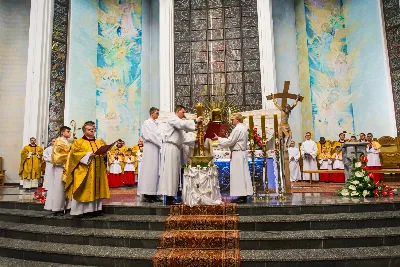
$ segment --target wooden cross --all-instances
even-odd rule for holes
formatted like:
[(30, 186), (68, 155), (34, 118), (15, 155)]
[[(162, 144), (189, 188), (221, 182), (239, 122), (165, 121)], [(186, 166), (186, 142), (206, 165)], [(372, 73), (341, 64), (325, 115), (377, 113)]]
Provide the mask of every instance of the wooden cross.
[[(299, 101), (301, 102), (304, 98), (305, 97), (301, 96), (287, 92), (289, 91), (290, 81), (285, 81), (284, 84), (284, 88), (282, 93), (279, 93), (273, 94), (274, 99), (275, 98), (281, 98), (282, 100), (281, 106), (284, 107), (287, 105), (287, 99), (297, 99), (299, 96)], [(267, 100), (271, 100), (273, 99), (271, 95), (267, 95)]]

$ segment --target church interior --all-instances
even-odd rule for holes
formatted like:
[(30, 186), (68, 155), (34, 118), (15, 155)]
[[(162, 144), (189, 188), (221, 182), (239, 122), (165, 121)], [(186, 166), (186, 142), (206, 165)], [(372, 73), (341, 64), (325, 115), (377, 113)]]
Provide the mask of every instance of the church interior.
[[(0, 178), (0, 266), (325, 266), (400, 266), (400, 56), (400, 1), (388, 0), (0, 0)], [(46, 168), (45, 151), (67, 126), (74, 141), (85, 139), (85, 124), (90, 120), (95, 126), (95, 138), (114, 145), (105, 161), (110, 196), (102, 200), (102, 216), (78, 218), (70, 214), (58, 216), (44, 209), (46, 198)], [(197, 141), (189, 161), (199, 171), (206, 170), (215, 183), (203, 188), (197, 180), (191, 185), (186, 183), (191, 164), (183, 165), (179, 185), (185, 205), (166, 205), (166, 201), (146, 201), (138, 190), (138, 181), (146, 179), (146, 173), (140, 173), (141, 160), (146, 147), (143, 126), (152, 107), (159, 109), (158, 131), (163, 132), (180, 104), (185, 108), (187, 120), (204, 117), (193, 137)], [(224, 124), (231, 133), (235, 126), (232, 122), (238, 112), (243, 115), (248, 134), (246, 166), (249, 170), (252, 188), (244, 204), (236, 204), (230, 193), (234, 149), (222, 149), (214, 139), (203, 139), (208, 124)], [(128, 155), (134, 172), (128, 180), (124, 178), (124, 161), (116, 174), (112, 167), (115, 152), (115, 160)], [(38, 164), (27, 167), (24, 149), (33, 143), (34, 149), (28, 154), (28, 158), (38, 155)], [(190, 187), (202, 196), (196, 198), (197, 204), (186, 204), (185, 197)], [(212, 195), (215, 190), (221, 201), (215, 204), (199, 204), (205, 195)], [(36, 184), (23, 178), (26, 168), (32, 173), (37, 169)], [(209, 144), (207, 164), (197, 158), (204, 156), (203, 143)]]

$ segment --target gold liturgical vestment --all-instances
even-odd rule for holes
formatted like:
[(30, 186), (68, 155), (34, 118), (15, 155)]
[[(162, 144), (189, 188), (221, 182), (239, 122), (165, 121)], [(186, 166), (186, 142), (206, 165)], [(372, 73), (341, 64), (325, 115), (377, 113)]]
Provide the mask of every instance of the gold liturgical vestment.
[[(41, 168), (43, 153), (43, 148), (39, 146), (32, 146), (28, 145), (23, 148), (21, 152), (21, 160), (20, 164), (19, 173), (21, 180), (26, 179), (39, 179), (41, 176)], [(29, 157), (28, 159), (29, 153), (32, 153), (34, 149), (36, 150), (36, 154), (31, 154), (30, 159)]]
[(55, 141), (54, 146), (53, 144), (53, 149), (51, 157), (51, 164), (58, 166), (65, 166), (69, 155), (70, 149), (70, 144), (66, 144), (62, 137), (58, 137)]
[(86, 137), (75, 140), (73, 144), (72, 144), (70, 153), (66, 167), (66, 172), (64, 177), (65, 185), (65, 191), (68, 198), (81, 202), (91, 202), (95, 200), (111, 198), (109, 190), (105, 163), (103, 157), (96, 155), (92, 159), (88, 165), (81, 163), (80, 160), (88, 153), (96, 152), (101, 146), (106, 145), (104, 141), (100, 139), (94, 139), (89, 141)]

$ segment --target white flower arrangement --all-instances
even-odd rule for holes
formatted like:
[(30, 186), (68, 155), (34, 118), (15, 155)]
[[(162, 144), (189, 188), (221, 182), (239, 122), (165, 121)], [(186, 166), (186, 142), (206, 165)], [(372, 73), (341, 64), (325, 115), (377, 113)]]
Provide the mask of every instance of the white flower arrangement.
[(358, 162), (356, 162), (355, 165), (356, 168), (360, 168), (362, 165), (360, 161)]
[(349, 196), (350, 193), (349, 192), (347, 189), (342, 189), (341, 194), (341, 195), (345, 196)]
[(352, 184), (357, 185), (361, 183), (357, 180), (355, 180), (351, 182)]
[(357, 171), (356, 173), (355, 171), (355, 176), (358, 177), (364, 177), (364, 176), (363, 172), (359, 171)]
[(348, 188), (351, 190), (356, 191), (357, 190), (355, 186), (354, 185), (350, 185)]

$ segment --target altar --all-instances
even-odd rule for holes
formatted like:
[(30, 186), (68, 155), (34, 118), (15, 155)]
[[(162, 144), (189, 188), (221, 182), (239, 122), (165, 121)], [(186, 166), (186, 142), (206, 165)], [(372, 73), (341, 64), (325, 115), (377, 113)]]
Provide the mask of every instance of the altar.
[[(217, 168), (218, 172), (218, 176), (219, 184), (221, 192), (229, 192), (230, 186), (230, 151), (214, 151), (214, 163)], [(263, 160), (264, 162), (263, 154), (261, 150), (255, 150), (255, 179), (257, 191), (259, 193), (264, 193), (264, 183)], [(271, 157), (267, 157), (267, 170), (268, 184), (269, 190), (273, 192), (276, 188), (276, 177), (274, 171), (274, 159)], [(252, 164), (250, 150), (248, 156), (248, 164), (251, 176), (252, 174)]]

